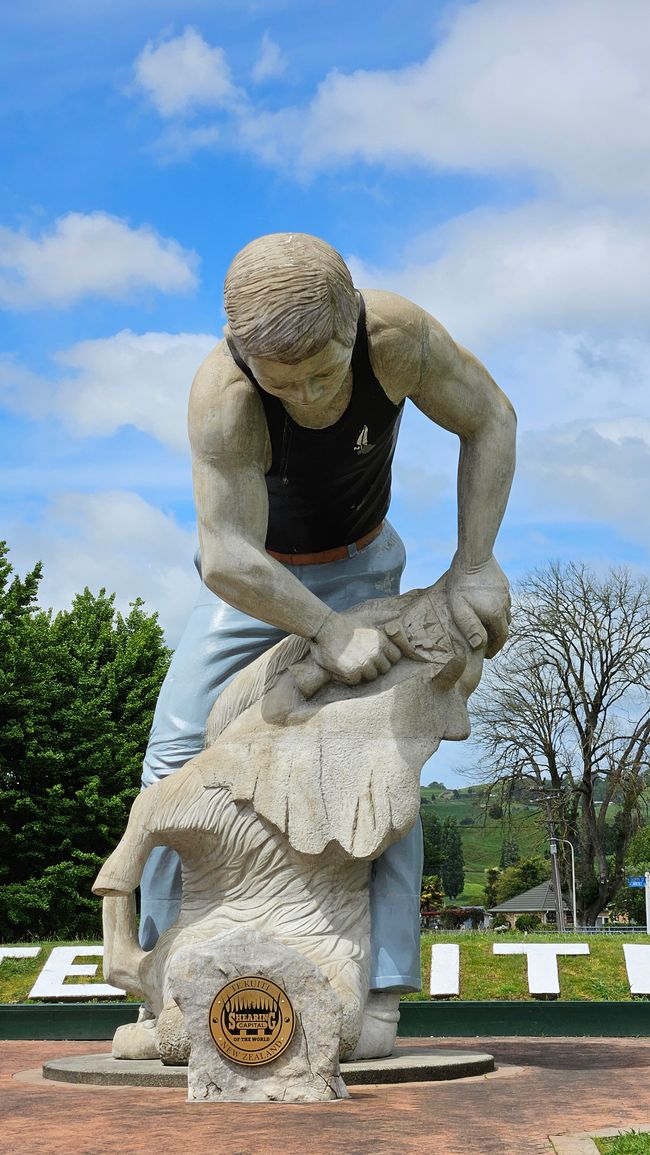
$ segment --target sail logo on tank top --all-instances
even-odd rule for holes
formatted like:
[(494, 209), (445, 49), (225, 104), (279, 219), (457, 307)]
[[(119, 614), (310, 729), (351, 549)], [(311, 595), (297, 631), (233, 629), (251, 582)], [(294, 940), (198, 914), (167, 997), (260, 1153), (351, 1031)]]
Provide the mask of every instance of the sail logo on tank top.
[(374, 444), (368, 441), (368, 432), (369, 432), (367, 424), (364, 424), (358, 436), (353, 448), (355, 453), (362, 455), (365, 455), (374, 449)]

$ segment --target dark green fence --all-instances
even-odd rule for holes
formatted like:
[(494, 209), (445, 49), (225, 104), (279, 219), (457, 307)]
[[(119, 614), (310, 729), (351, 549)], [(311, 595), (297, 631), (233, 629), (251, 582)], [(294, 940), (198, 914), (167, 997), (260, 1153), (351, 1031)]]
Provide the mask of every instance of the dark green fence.
[[(440, 1037), (548, 1036), (639, 1037), (650, 1036), (650, 1002), (645, 1000), (626, 1002), (571, 1002), (565, 1001), (467, 1002), (466, 1001), (402, 1002), (399, 1034), (403, 1037)], [(0, 1005), (0, 1039), (23, 1040), (35, 1039), (110, 1040), (118, 1026), (135, 1020), (139, 1008), (134, 1003), (74, 1003), (70, 1004), (22, 1004)]]

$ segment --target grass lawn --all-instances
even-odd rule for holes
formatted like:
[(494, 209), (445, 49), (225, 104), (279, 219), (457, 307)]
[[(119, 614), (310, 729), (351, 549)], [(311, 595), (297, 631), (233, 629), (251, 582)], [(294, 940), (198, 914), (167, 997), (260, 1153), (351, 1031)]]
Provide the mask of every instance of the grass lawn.
[(498, 934), (478, 931), (474, 932), (429, 932), (421, 935), (423, 991), (406, 997), (416, 1000), (428, 999), (428, 980), (432, 945), (436, 943), (460, 943), (460, 987), (462, 1000), (528, 1000), (527, 961), (523, 955), (504, 956), (494, 955), (492, 949), (494, 942), (511, 943), (588, 942), (590, 956), (567, 956), (558, 960), (561, 999), (595, 1001), (632, 1001), (623, 954), (623, 941), (648, 946), (650, 941), (646, 935), (602, 935), (584, 936), (567, 934), (561, 937), (554, 933), (524, 935), (515, 933)]
[(599, 1151), (605, 1155), (650, 1155), (650, 1134), (635, 1132), (633, 1131), (618, 1137), (610, 1138), (595, 1138), (594, 1141)]
[[(548, 942), (560, 941), (556, 933), (522, 935), (517, 933), (499, 935), (488, 932), (426, 932), (421, 935), (423, 991), (406, 997), (412, 1000), (428, 1000), (432, 944), (460, 943), (461, 995), (462, 1000), (528, 1000), (527, 961), (524, 956), (495, 956), (491, 950), (495, 942)], [(561, 940), (568, 942), (589, 942), (590, 956), (562, 956), (558, 961), (562, 999), (596, 1001), (631, 1001), (622, 947), (624, 941), (649, 946), (650, 941), (646, 935), (622, 935), (575, 936), (568, 934)], [(66, 981), (73, 983), (102, 983), (101, 960), (94, 956), (84, 956), (84, 943), (40, 943), (40, 954), (34, 959), (4, 959), (0, 965), (0, 1003), (26, 1002), (34, 982), (55, 946), (71, 945), (79, 948), (74, 965), (86, 962), (97, 966), (96, 977), (75, 976)]]

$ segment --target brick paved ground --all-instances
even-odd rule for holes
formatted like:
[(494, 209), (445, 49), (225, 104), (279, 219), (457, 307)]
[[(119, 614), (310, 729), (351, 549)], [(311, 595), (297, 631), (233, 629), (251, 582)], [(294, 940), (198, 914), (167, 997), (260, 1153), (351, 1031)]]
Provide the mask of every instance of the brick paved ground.
[(79, 1087), (53, 1083), (23, 1073), (51, 1057), (108, 1050), (108, 1045), (95, 1043), (27, 1042), (0, 1043), (0, 1152), (4, 1155), (247, 1155), (377, 1155), (399, 1155), (414, 1152), (433, 1155), (549, 1155), (548, 1134), (609, 1126), (631, 1126), (650, 1117), (650, 1041), (626, 1039), (448, 1039), (416, 1042), (491, 1051), (502, 1068), (495, 1075), (451, 1083), (352, 1088), (350, 1101), (316, 1106), (187, 1105), (182, 1091)]

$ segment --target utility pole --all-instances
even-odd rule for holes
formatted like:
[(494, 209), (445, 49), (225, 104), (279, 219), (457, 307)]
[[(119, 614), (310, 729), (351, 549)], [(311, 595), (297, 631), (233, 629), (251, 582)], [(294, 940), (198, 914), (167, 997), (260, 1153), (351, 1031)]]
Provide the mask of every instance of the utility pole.
[[(569, 841), (565, 839), (558, 839), (555, 834), (550, 793), (549, 789), (538, 783), (536, 788), (530, 794), (531, 800), (538, 804), (544, 803), (546, 810), (546, 819), (549, 839), (551, 862), (551, 881), (555, 902), (557, 930), (561, 933), (565, 933), (566, 926), (558, 857), (558, 841)], [(573, 847), (570, 843), (572, 855), (573, 875), (573, 892), (574, 928), (576, 920), (575, 884), (575, 861), (573, 855)], [(648, 924), (650, 928), (650, 914)]]
[(546, 796), (544, 800), (546, 805), (552, 872), (552, 880), (556, 909), (556, 923), (558, 932), (564, 933), (566, 929), (558, 859), (558, 848), (554, 828), (550, 797)]

